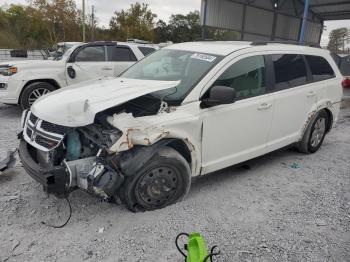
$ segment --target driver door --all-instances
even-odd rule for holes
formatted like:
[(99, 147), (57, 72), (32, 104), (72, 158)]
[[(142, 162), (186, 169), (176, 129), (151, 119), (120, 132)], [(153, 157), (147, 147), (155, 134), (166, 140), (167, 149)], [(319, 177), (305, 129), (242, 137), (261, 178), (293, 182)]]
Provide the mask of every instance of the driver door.
[(109, 62), (107, 58), (107, 51), (105, 45), (89, 45), (83, 47), (76, 52), (72, 54), (70, 61), (66, 65), (66, 73), (67, 85), (70, 85), (85, 81), (99, 78), (104, 77), (112, 77), (114, 74), (114, 66), (113, 62)]
[(265, 60), (263, 55), (257, 55), (243, 58), (228, 65), (223, 73), (214, 82), (213, 86), (228, 86), (234, 88), (236, 93), (236, 99), (233, 103), (202, 109), (203, 123), (202, 152), (202, 173), (209, 173), (221, 169), (258, 156), (266, 152), (267, 141), (271, 125), (274, 99), (266, 80), (266, 73)]

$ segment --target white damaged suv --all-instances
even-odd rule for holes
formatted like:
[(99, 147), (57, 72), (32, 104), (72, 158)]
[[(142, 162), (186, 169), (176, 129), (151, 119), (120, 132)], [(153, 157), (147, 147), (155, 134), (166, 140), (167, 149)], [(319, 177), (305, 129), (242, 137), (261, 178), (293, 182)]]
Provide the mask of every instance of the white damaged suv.
[(155, 46), (149, 45), (107, 41), (97, 41), (99, 42), (81, 43), (72, 43), (57, 51), (65, 51), (60, 54), (57, 52), (53, 60), (30, 60), (18, 61), (0, 62), (0, 102), (8, 104), (19, 104), (24, 109), (28, 108), (40, 97), (48, 93), (67, 86), (89, 80), (104, 77), (114, 77), (120, 74), (133, 64), (159, 48)]
[(36, 101), (29, 111), (23, 112), (19, 152), (24, 167), (30, 176), (42, 184), (47, 192), (64, 198), (73, 190), (80, 188), (108, 199), (119, 199), (133, 211), (158, 209), (183, 199), (189, 190), (192, 177), (209, 173), (256, 157), (291, 144), (296, 145), (303, 153), (314, 153), (319, 149), (326, 135), (331, 129), (338, 116), (342, 94), (341, 82), (342, 77), (329, 52), (321, 49), (289, 44), (238, 42), (192, 42), (172, 45), (154, 53), (132, 66), (118, 78), (111, 80), (100, 80), (82, 83), (65, 90), (58, 90)]

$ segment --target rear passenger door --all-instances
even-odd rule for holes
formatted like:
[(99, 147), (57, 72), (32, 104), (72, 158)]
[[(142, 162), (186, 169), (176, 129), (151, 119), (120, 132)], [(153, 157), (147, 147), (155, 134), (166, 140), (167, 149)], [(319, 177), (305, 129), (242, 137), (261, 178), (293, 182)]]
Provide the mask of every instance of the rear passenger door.
[(116, 76), (120, 75), (123, 72), (137, 61), (137, 59), (130, 47), (121, 45), (114, 45), (112, 46), (108, 46), (108, 61), (110, 61), (113, 65), (113, 75)]
[(269, 56), (274, 70), (275, 86), (274, 91), (275, 96), (273, 117), (272, 122), (268, 145), (270, 149), (270, 151), (287, 145), (297, 141), (301, 134), (304, 125), (310, 113), (317, 104), (317, 94), (314, 85), (311, 84), (311, 78), (303, 55), (295, 54), (273, 54)]

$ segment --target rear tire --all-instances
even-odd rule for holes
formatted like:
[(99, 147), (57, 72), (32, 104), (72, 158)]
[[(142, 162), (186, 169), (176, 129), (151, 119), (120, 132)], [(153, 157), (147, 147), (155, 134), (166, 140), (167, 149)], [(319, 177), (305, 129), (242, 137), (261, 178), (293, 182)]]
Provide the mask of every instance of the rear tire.
[(306, 130), (302, 139), (298, 144), (298, 147), (297, 145), (299, 151), (306, 154), (315, 153), (321, 146), (325, 137), (327, 131), (328, 121), (329, 121), (327, 113), (323, 110), (319, 112), (318, 113), (314, 119), (310, 122)]
[(57, 89), (52, 85), (46, 82), (34, 82), (36, 83), (32, 83), (27, 86), (26, 86), (21, 95), (20, 100), (20, 105), (23, 110), (30, 108), (31, 105), (39, 98), (43, 95), (44, 95), (53, 91)]
[(125, 182), (122, 186), (119, 193), (120, 198), (132, 212), (156, 210), (175, 203), (183, 199), (187, 194), (189, 190), (191, 182), (191, 172), (187, 162), (182, 155), (172, 148), (165, 146), (158, 151), (138, 172), (137, 174), (127, 177)]

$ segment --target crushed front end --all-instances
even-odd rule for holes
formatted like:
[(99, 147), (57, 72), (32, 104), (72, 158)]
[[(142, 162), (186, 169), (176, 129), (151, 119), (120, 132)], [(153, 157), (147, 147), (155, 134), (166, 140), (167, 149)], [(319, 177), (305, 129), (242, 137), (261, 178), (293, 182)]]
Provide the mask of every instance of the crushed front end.
[(23, 130), (19, 136), (20, 142), (19, 151), (19, 155), (24, 168), (31, 177), (41, 184), (46, 192), (54, 194), (59, 197), (66, 197), (73, 190), (80, 188), (108, 199), (115, 196), (117, 190), (123, 182), (124, 178), (119, 169), (115, 154), (108, 154), (108, 148), (121, 136), (121, 132), (104, 121), (99, 122), (83, 127), (66, 127), (50, 123), (38, 118), (31, 111), (24, 111), (22, 119), (22, 126)]

